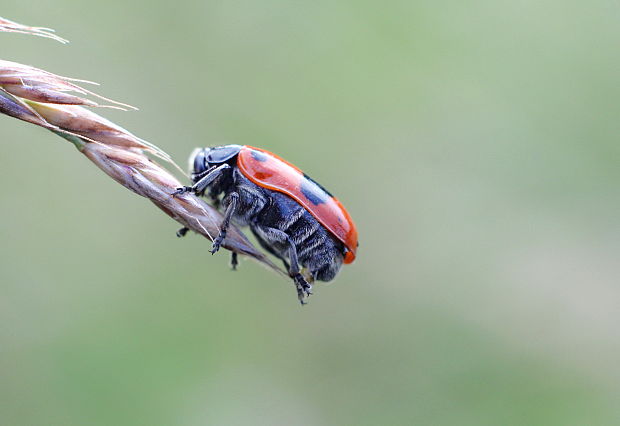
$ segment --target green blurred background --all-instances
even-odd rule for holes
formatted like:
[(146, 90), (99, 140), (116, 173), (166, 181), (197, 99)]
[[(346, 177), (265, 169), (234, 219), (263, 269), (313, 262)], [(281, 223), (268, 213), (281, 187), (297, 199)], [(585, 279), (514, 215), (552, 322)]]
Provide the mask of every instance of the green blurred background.
[(3, 1), (0, 15), (27, 24), (54, 27), (71, 45), (19, 35), (2, 35), (2, 59), (29, 64), (57, 73), (101, 82), (100, 94), (141, 107), (139, 112), (100, 110), (102, 114), (168, 151), (182, 166), (193, 147), (235, 142), (265, 147), (298, 165), (338, 196), (356, 220), (360, 233), (359, 256), (331, 285), (319, 285), (308, 307), (301, 308), (289, 283), (251, 261), (243, 261), (239, 272), (229, 272), (227, 253), (210, 256), (208, 241), (193, 235), (181, 241), (173, 235), (178, 225), (147, 202), (117, 185), (61, 139), (41, 129), (1, 116), (0, 206), (0, 425), (620, 425), (620, 233), (619, 148), (620, 2), (613, 0), (313, 2), (289, 1)]

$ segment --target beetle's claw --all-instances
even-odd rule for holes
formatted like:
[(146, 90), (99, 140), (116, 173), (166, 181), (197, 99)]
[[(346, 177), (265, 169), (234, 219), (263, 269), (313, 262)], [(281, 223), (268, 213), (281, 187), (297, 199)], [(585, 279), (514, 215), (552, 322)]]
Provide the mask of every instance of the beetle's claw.
[(183, 227), (176, 232), (176, 236), (180, 238), (184, 237), (187, 233), (189, 230), (189, 228), (185, 227)]
[(211, 248), (210, 252), (212, 255), (216, 253), (220, 248), (226, 236), (226, 231), (224, 230), (219, 232), (219, 234), (213, 241), (212, 250)]
[(212, 247), (212, 249), (208, 251), (213, 255), (220, 249), (223, 238), (221, 240), (218, 236), (214, 241)]
[(306, 279), (300, 274), (298, 274), (293, 277), (297, 292), (298, 298), (302, 306), (303, 305), (307, 304), (306, 300), (309, 296), (313, 294), (311, 290), (312, 290), (312, 285), (306, 281)]
[(190, 193), (195, 192), (194, 187), (184, 186), (182, 187), (176, 188), (176, 192), (172, 193), (173, 196), (178, 195), (180, 195), (185, 193), (190, 192)]

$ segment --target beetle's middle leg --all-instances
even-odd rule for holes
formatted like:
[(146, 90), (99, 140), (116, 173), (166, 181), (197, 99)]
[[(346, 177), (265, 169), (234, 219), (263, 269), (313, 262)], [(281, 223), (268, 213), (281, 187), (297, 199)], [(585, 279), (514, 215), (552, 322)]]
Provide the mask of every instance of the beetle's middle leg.
[[(226, 236), (230, 221), (235, 211), (239, 197), (238, 193), (232, 192), (227, 195), (223, 201), (224, 204), (227, 205), (223, 220), (220, 226), (220, 230), (218, 235), (213, 242), (212, 248), (210, 251), (213, 255), (217, 252)], [(234, 267), (237, 266), (233, 263)]]
[(231, 258), (230, 265), (232, 270), (235, 271), (237, 270), (237, 267), (239, 263), (238, 260), (238, 256), (237, 252), (233, 252), (235, 251), (231, 252)]

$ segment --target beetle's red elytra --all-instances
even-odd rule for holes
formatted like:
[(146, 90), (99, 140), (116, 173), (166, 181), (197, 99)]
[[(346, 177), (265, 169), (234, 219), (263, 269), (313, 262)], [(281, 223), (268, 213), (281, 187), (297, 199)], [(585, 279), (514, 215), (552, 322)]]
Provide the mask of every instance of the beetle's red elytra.
[(358, 243), (358, 236), (356, 227), (350, 215), (341, 203), (326, 190), (305, 174), (297, 167), (271, 152), (244, 144), (239, 153), (237, 163), (239, 169), (246, 177), (259, 186), (286, 194), (294, 199), (313, 215), (319, 222), (344, 244), (347, 249), (344, 260), (344, 264), (350, 264), (355, 260)]

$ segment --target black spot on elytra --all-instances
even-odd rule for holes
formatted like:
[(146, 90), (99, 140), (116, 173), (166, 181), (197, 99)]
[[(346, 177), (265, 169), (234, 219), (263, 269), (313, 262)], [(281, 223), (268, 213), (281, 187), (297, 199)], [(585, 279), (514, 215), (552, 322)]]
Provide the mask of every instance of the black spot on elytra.
[(268, 156), (266, 154), (256, 150), (251, 150), (251, 154), (254, 159), (260, 162), (265, 162), (268, 160)]
[(304, 178), (310, 181), (316, 185), (317, 186), (330, 197), (333, 197), (333, 195), (325, 188), (321, 185), (306, 174), (304, 172)]
[(304, 196), (311, 202), (315, 205), (326, 203), (330, 197), (330, 194), (312, 180), (308, 178), (303, 178), (301, 184), (301, 191)]

